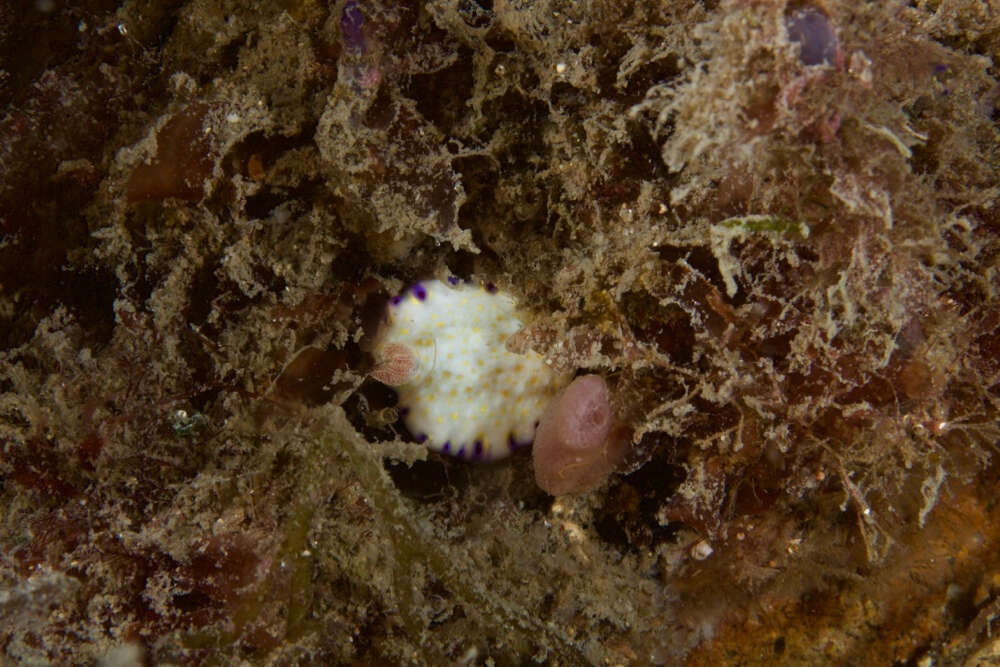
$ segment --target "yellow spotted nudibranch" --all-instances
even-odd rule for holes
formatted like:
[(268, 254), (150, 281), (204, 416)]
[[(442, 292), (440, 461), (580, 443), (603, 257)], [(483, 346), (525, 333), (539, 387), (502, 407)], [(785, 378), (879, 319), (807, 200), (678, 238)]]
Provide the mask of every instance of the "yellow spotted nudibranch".
[(370, 373), (376, 380), (395, 387), (399, 397), (399, 411), (412, 435), (432, 449), (475, 462), (499, 459), (532, 442), (541, 413), (564, 382), (532, 350), (523, 355), (508, 351), (504, 343), (522, 327), (514, 300), (490, 285), (479, 286), (448, 278), (448, 284), (435, 280), (419, 282), (389, 302), (387, 320), (375, 345), (376, 368)]

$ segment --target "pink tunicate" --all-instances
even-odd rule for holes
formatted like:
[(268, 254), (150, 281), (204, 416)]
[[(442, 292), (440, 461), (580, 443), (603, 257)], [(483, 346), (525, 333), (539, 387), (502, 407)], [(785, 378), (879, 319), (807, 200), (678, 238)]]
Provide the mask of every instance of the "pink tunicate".
[(622, 460), (630, 442), (627, 431), (615, 416), (610, 400), (608, 387), (600, 375), (587, 375), (576, 378), (547, 408), (536, 432), (532, 455), (537, 485), (549, 494), (558, 495), (592, 490), (601, 484)]

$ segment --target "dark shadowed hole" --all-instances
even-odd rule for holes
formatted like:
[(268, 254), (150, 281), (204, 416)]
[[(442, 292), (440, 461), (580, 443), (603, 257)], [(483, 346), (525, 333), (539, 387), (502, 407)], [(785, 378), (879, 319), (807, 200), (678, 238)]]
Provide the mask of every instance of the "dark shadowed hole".
[(555, 107), (570, 111), (578, 109), (586, 103), (587, 97), (584, 92), (567, 82), (560, 81), (552, 85), (550, 99)]
[(196, 272), (191, 282), (190, 295), (187, 310), (187, 318), (190, 323), (196, 326), (203, 324), (210, 315), (214, 299), (221, 294), (221, 286), (215, 271), (216, 265), (212, 262), (206, 262)]
[(201, 85), (206, 85), (214, 78), (219, 76), (222, 71), (235, 71), (239, 63), (239, 56), (246, 43), (246, 35), (242, 34), (235, 37), (227, 44), (218, 49), (218, 55), (215, 61), (201, 60), (205, 68), (197, 73), (197, 77)]
[(68, 307), (86, 331), (89, 342), (101, 345), (109, 341), (115, 325), (115, 317), (113, 304), (118, 292), (118, 280), (113, 274), (104, 271), (90, 270), (79, 272), (72, 272), (64, 269), (60, 281), (64, 291), (61, 299)]
[(498, 175), (495, 162), (487, 156), (474, 155), (457, 157), (452, 161), (452, 166), (459, 175), (464, 186), (467, 200), (462, 204), (460, 211), (459, 225), (464, 228), (470, 227), (479, 219), (488, 215), (495, 204), (495, 190), (498, 180)]
[(492, 10), (493, 6), (492, 0), (459, 0), (458, 5), (458, 11), (466, 25), (473, 28), (485, 28), (491, 23), (493, 16)]
[(664, 305), (656, 298), (645, 292), (628, 292), (623, 297), (623, 310), (629, 324), (640, 341), (654, 346), (659, 352), (669, 355), (674, 362), (680, 364), (687, 364), (691, 362), (695, 345), (695, 330), (691, 323), (691, 316), (676, 304)]
[(660, 509), (686, 477), (685, 469), (672, 463), (673, 452), (662, 450), (638, 470), (621, 478), (609, 488), (604, 505), (595, 516), (595, 529), (601, 539), (623, 551), (635, 551), (654, 548), (659, 544), (674, 541), (682, 525), (676, 521), (661, 525), (657, 515)]
[(453, 134), (453, 127), (468, 114), (467, 102), (472, 92), (473, 85), (472, 52), (462, 47), (454, 64), (442, 70), (427, 74), (414, 75), (405, 95), (414, 99), (422, 116), (433, 124), (447, 136)]
[(697, 271), (707, 278), (722, 295), (726, 293), (724, 281), (718, 267), (718, 260), (707, 245), (703, 246), (662, 246), (655, 251), (665, 261), (672, 263), (682, 259)]
[(387, 421), (397, 415), (393, 410), (397, 404), (396, 392), (384, 384), (369, 379), (343, 403), (343, 407), (349, 420), (360, 435), (370, 442), (392, 440), (405, 429), (401, 420)]
[(0, 88), (0, 107), (6, 108), (9, 103), (18, 104), (33, 93), (31, 84), (48, 69), (65, 63), (83, 50), (86, 35), (81, 34), (80, 21), (85, 20), (93, 25), (104, 25), (108, 19), (105, 14), (111, 12), (111, 16), (121, 3), (117, 0), (79, 0), (64, 7), (59, 2), (57, 11), (44, 12), (38, 10), (36, 1), (24, 0), (20, 2), (3, 3), (1, 14), (5, 27), (0, 32), (0, 62), (4, 63), (6, 80)]
[(434, 503), (446, 500), (451, 497), (452, 489), (462, 491), (468, 487), (470, 480), (470, 468), (473, 464), (457, 461), (453, 462), (445, 459), (441, 456), (436, 455), (425, 461), (417, 461), (411, 466), (388, 460), (383, 463), (397, 489), (404, 497), (423, 503)]
[(405, 497), (423, 502), (432, 502), (443, 498), (442, 489), (449, 483), (443, 464), (439, 461), (416, 461), (410, 466), (392, 461), (385, 461), (385, 467), (397, 488)]
[(679, 57), (673, 53), (664, 57), (643, 65), (629, 76), (624, 91), (626, 104), (631, 105), (642, 101), (651, 87), (672, 81), (680, 74), (681, 70)]
[(498, 31), (489, 31), (488, 36), (486, 40), (487, 45), (494, 51), (500, 53), (512, 53), (516, 51), (517, 47), (515, 42), (503, 33), (494, 34), (490, 34)]
[(797, 334), (797, 330), (793, 330), (764, 340), (759, 345), (760, 352), (765, 356), (783, 366), (787, 365), (791, 349), (791, 343)]
[(621, 546), (626, 546), (629, 542), (629, 537), (622, 524), (613, 514), (606, 514), (596, 520), (595, 529), (600, 538), (609, 543)]
[(171, 604), (180, 611), (186, 613), (192, 613), (207, 607), (215, 606), (217, 604), (207, 594), (193, 590), (192, 592), (177, 594), (172, 597)]

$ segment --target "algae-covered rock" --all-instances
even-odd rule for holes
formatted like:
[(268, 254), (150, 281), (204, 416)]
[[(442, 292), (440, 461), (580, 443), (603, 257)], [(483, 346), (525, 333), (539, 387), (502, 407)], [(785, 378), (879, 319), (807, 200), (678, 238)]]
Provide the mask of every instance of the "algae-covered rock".
[[(281, 0), (277, 2), (87, 0), (70, 8), (43, 1), (0, 6), (0, 366), (0, 642), (5, 662), (32, 664), (487, 664), (956, 663), (988, 659), (998, 604), (996, 474), (1000, 332), (998, 293), (1000, 142), (997, 117), (1000, 16), (980, 1), (899, 3), (504, 0)], [(412, 283), (450, 277), (495, 285), (516, 300), (524, 327), (504, 343), (508, 353), (538, 355), (558, 373), (603, 377), (623, 449), (609, 478), (585, 492), (555, 499), (536, 486), (528, 452), (480, 466), (430, 453), (406, 427), (393, 391), (377, 382), (377, 335), (391, 297)]]

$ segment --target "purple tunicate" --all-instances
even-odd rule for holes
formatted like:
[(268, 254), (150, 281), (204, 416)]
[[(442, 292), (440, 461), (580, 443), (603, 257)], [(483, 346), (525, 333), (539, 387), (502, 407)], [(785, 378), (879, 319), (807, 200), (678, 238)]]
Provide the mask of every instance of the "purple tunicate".
[(809, 66), (833, 63), (835, 58), (838, 44), (836, 35), (826, 15), (820, 10), (814, 7), (803, 7), (793, 11), (786, 16), (786, 25), (790, 41), (800, 44), (800, 53), (799, 57), (802, 63)]
[(356, 0), (347, 0), (341, 12), (340, 24), (342, 36), (345, 44), (350, 51), (362, 53), (366, 50), (365, 38), (363, 29), (364, 23), (364, 17)]

